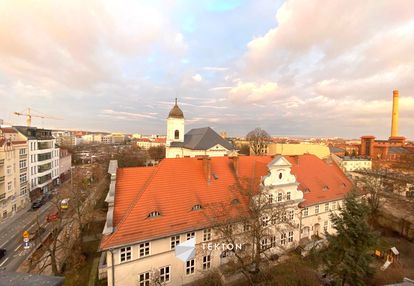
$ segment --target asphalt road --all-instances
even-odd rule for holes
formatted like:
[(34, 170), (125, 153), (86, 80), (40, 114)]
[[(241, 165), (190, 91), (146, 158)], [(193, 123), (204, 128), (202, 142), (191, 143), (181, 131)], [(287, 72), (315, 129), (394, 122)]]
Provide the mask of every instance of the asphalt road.
[(34, 245), (33, 245), (28, 249), (23, 249), (23, 239), (22, 235), (25, 230), (29, 231), (29, 233), (34, 233), (38, 227), (37, 220), (43, 227), (47, 227), (45, 223), (46, 221), (46, 217), (53, 206), (49, 201), (40, 208), (34, 211), (29, 211), (18, 220), (12, 223), (12, 224), (0, 233), (0, 248), (5, 248), (7, 251), (6, 256), (0, 260), (0, 270), (16, 271), (20, 264), (26, 259)]

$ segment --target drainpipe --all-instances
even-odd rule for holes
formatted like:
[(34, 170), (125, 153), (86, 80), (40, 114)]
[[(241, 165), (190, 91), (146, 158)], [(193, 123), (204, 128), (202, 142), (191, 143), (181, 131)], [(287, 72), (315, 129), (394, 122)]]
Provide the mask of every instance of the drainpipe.
[(115, 273), (114, 256), (113, 249), (108, 250), (111, 252), (111, 259), (112, 275), (112, 286), (115, 286), (115, 278), (114, 271)]
[(301, 239), (302, 225), (302, 209), (300, 208), (299, 207), (300, 213), (299, 220), (300, 218), (299, 225), (299, 243)]

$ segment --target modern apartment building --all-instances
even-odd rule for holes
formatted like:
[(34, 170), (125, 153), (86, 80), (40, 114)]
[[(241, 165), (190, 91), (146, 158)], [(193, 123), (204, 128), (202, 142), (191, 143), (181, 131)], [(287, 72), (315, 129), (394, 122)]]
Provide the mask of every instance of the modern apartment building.
[(26, 139), (13, 128), (1, 126), (0, 129), (0, 221), (13, 215), (18, 210), (25, 207), (30, 203), (28, 183), (28, 160), (28, 151)]
[[(202, 251), (208, 243), (219, 244), (224, 242), (215, 228), (217, 221), (211, 220), (211, 210), (227, 209), (225, 219), (233, 218), (232, 231), (241, 235), (249, 231), (248, 227), (237, 220), (245, 211), (250, 203), (260, 201), (255, 195), (250, 202), (239, 196), (233, 187), (248, 179), (257, 182), (257, 188), (266, 192), (266, 199), (269, 203), (267, 210), (283, 208), (283, 213), (276, 218), (269, 218), (265, 212), (260, 216), (268, 234), (261, 241), (261, 245), (266, 248), (266, 254), (280, 254), (316, 237), (323, 237), (325, 232), (334, 233), (329, 215), (341, 207), (343, 198), (353, 185), (336, 164), (325, 162), (314, 155), (306, 154), (298, 156), (260, 156), (181, 158), (165, 158), (158, 166), (135, 168), (123, 168), (116, 170), (116, 164), (111, 164), (110, 172), (112, 180), (110, 190), (107, 197), (109, 208), (100, 248), (104, 255), (106, 263), (102, 263), (100, 269), (101, 274), (106, 273), (109, 286), (116, 285), (150, 285), (156, 276), (160, 282), (173, 286), (192, 283), (214, 268), (219, 269), (236, 258), (227, 249), (215, 248)], [(175, 255), (175, 247), (190, 239), (195, 239), (195, 256), (184, 262)]]
[(52, 135), (52, 130), (42, 129), (34, 127), (29, 127), (17, 126), (16, 128), (24, 137), (28, 144), (28, 163), (29, 171), (28, 173), (30, 181), (30, 196), (32, 200), (51, 190), (58, 182), (59, 172), (59, 149), (56, 144), (56, 140)]

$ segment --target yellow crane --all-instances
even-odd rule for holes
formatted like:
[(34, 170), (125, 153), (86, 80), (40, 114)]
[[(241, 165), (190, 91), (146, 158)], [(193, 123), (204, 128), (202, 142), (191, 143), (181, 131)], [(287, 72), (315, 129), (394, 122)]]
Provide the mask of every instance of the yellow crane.
[[(50, 119), (61, 120), (62, 118), (55, 117), (44, 115), (46, 114), (32, 114), (32, 109), (28, 107), (27, 112), (14, 112), (15, 115), (20, 116), (26, 116), (26, 119), (27, 127), (30, 127), (31, 125), (32, 117), (35, 117), (45, 119), (43, 118)], [(40, 113), (39, 111), (38, 113)]]

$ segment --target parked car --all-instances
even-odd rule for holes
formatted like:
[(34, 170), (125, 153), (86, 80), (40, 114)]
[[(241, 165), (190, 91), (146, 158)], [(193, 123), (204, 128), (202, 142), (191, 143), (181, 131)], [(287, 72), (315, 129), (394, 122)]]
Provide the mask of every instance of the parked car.
[(47, 215), (46, 221), (49, 222), (55, 221), (59, 219), (59, 212), (57, 211), (53, 212), (52, 212)]
[(40, 208), (44, 203), (42, 199), (41, 198), (36, 200), (32, 203), (31, 209), (34, 210)]
[(60, 204), (61, 205), (61, 209), (64, 210), (68, 209), (69, 207), (69, 200), (71, 199), (67, 198), (65, 199), (63, 199)]
[(5, 250), (7, 249), (0, 248), (0, 259), (1, 259), (5, 256), (7, 251)]

